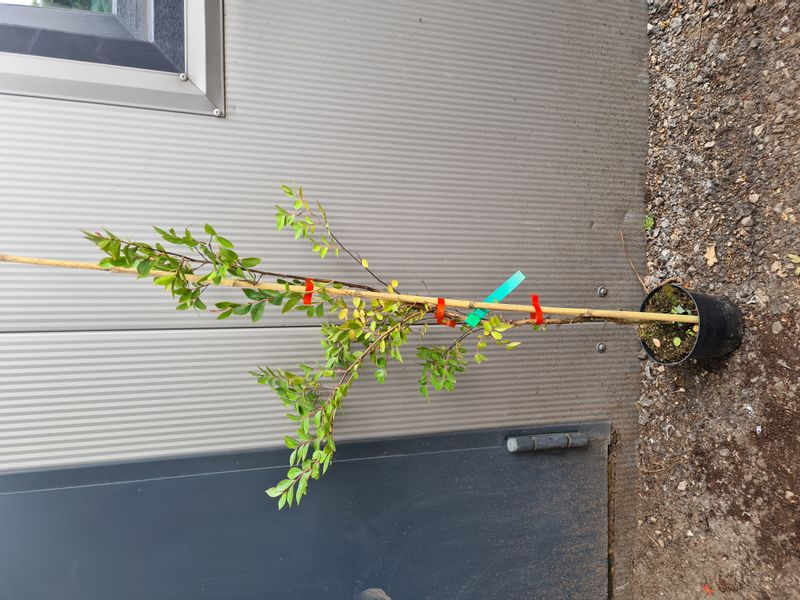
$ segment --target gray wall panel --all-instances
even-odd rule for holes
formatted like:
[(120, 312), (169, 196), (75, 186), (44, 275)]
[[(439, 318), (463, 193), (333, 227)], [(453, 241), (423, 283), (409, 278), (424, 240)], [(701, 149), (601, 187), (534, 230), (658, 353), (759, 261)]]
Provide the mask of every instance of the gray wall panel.
[[(524, 270), (547, 302), (589, 303), (599, 279), (622, 275), (626, 268), (615, 229), (640, 196), (644, 136), (631, 136), (645, 118), (642, 41), (627, 30), (641, 18), (641, 10), (620, 2), (608, 7), (587, 3), (413, 3), (273, 3), (257, 5), (226, 3), (226, 60), (229, 109), (225, 120), (141, 110), (24, 98), (0, 97), (3, 142), (0, 157), (4, 209), (0, 225), (3, 252), (96, 260), (97, 254), (80, 239), (77, 229), (105, 226), (135, 236), (149, 235), (148, 226), (213, 222), (250, 252), (264, 256), (277, 268), (359, 277), (356, 269), (344, 264), (321, 266), (304, 248), (272, 230), (272, 205), (279, 199), (278, 183), (295, 180), (304, 184), (311, 195), (325, 201), (341, 236), (363, 252), (378, 270), (398, 278), (409, 289), (423, 289), (421, 279), (443, 294), (481, 296), (516, 268)], [(216, 326), (212, 319), (169, 312), (170, 301), (139, 283), (66, 272), (50, 272), (0, 265), (0, 274), (19, 279), (21, 286), (0, 288), (0, 329), (7, 331), (95, 329)], [(636, 287), (626, 281), (608, 302), (620, 307), (635, 304)], [(47, 307), (53, 289), (63, 290), (57, 313)], [(584, 35), (599, 23), (605, 23), (606, 35)], [(43, 236), (30, 235), (33, 224)]]
[[(529, 291), (537, 291), (545, 304), (630, 308), (642, 297), (617, 239), (622, 225), (635, 261), (643, 255), (641, 228), (647, 116), (646, 5), (634, 1), (440, 2), (227, 2), (225, 20), (227, 115), (226, 119), (23, 97), (0, 96), (0, 252), (94, 261), (99, 257), (77, 230), (104, 226), (132, 236), (148, 236), (148, 226), (213, 223), (249, 253), (263, 256), (271, 269), (360, 279), (359, 270), (343, 261), (317, 261), (303, 245), (273, 231), (272, 214), (279, 183), (296, 181), (325, 203), (340, 236), (363, 253), (378, 272), (400, 279), (404, 291), (424, 291), (426, 282), (433, 294), (481, 297), (519, 268), (530, 280), (511, 300), (525, 303)], [(257, 326), (175, 312), (164, 292), (120, 276), (0, 265), (0, 436), (0, 470), (276, 445), (287, 428), (279, 406), (245, 374), (256, 363), (291, 364), (318, 351), (314, 328), (277, 329), (306, 322), (272, 315)], [(457, 392), (427, 405), (417, 396), (410, 367), (381, 387), (361, 381), (341, 422), (342, 437), (383, 436), (506, 425), (609, 418), (615, 430), (614, 489), (631, 489), (635, 472), (635, 400), (638, 395), (636, 341), (631, 329), (585, 327), (533, 336), (518, 353), (504, 353), (468, 375)], [(612, 518), (617, 538), (613, 586), (624, 594), (633, 498), (612, 492)], [(605, 300), (594, 296), (599, 283), (612, 290)], [(593, 352), (598, 340), (610, 344), (606, 355)]]
[[(35, 468), (45, 466), (279, 445), (292, 426), (284, 417), (285, 409), (266, 386), (260, 386), (246, 373), (261, 363), (285, 368), (320, 357), (318, 333), (314, 328), (244, 329), (33, 333), (2, 335), (0, 387), (0, 463), (6, 469)], [(418, 370), (409, 347), (405, 365), (391, 365), (386, 385), (378, 386), (366, 373), (355, 387), (337, 424), (337, 435), (344, 439), (378, 437), (587, 418), (602, 418), (609, 413), (604, 386), (609, 386), (609, 369), (618, 378), (617, 362), (625, 362), (634, 347), (626, 329), (593, 325), (586, 328), (543, 332), (529, 338), (516, 352), (492, 351), (489, 363), (471, 368), (453, 394), (435, 394), (429, 404), (417, 392)], [(612, 349), (602, 356), (593, 349), (598, 340), (604, 340)], [(444, 342), (444, 333), (433, 332), (430, 343)], [(633, 382), (637, 371), (629, 367), (622, 375)], [(575, 361), (580, 363), (581, 377), (575, 377)]]

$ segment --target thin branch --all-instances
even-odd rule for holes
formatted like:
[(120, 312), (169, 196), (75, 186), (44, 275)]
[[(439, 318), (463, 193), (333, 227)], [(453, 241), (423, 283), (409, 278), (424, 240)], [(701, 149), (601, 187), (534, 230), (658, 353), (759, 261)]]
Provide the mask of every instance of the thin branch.
[(623, 231), (620, 226), (619, 231), (620, 237), (623, 245), (623, 249), (628, 262), (630, 266), (638, 280), (645, 294), (649, 294), (649, 291), (643, 280), (636, 269), (629, 255)]
[(328, 232), (331, 237), (341, 249), (342, 249), (377, 281), (387, 288), (389, 284), (383, 280), (368, 267), (364, 265), (363, 260), (352, 253), (336, 236), (329, 227), (327, 220), (325, 220), (325, 225)]
[[(212, 265), (212, 262), (204, 258), (201, 259), (186, 255), (166, 250), (160, 250), (152, 246), (147, 246), (146, 248), (155, 253), (163, 254), (192, 263), (202, 266)], [(303, 281), (308, 278), (305, 276), (274, 272), (253, 268), (238, 266), (243, 271), (258, 275), (259, 278), (265, 276)], [(353, 283), (340, 280), (316, 278), (316, 276), (313, 281), (324, 284), (339, 284), (350, 288), (376, 292), (380, 290), (369, 285)], [(123, 240), (119, 238), (121, 242), (139, 248), (141, 251), (145, 249), (145, 245), (131, 240)], [(104, 236), (100, 235), (104, 239), (111, 239)]]

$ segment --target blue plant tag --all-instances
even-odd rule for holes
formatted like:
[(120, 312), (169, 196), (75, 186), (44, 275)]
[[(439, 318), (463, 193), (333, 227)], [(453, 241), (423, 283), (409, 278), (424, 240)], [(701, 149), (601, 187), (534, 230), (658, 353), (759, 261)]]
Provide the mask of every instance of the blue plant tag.
[[(501, 302), (527, 278), (521, 271), (517, 271), (487, 297), (483, 302), (490, 303), (497, 303)], [(484, 317), (488, 314), (488, 310), (484, 309), (476, 309), (468, 315), (465, 321), (468, 326), (473, 327), (477, 326)]]

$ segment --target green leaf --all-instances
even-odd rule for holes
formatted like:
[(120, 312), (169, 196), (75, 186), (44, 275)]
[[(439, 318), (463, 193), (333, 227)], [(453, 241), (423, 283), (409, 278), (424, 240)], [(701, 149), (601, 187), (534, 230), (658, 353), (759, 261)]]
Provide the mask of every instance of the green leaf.
[(216, 231), (215, 230), (210, 224), (206, 223), (204, 227), (205, 232), (209, 234), (210, 235), (216, 235)]
[(265, 491), (271, 497), (276, 497), (278, 496), (291, 486), (293, 482), (289, 479), (284, 479), (272, 488)]
[(509, 343), (505, 346), (506, 348), (506, 350), (512, 350), (517, 347), (522, 343), (518, 341), (517, 342), (513, 342)]
[(233, 251), (226, 248), (222, 248), (219, 254), (223, 261), (229, 264), (235, 263), (238, 259), (238, 255)]
[(260, 258), (254, 257), (250, 257), (239, 260), (241, 265), (246, 268), (251, 268), (256, 266), (262, 262)]
[(137, 265), (137, 272), (138, 274), (137, 279), (144, 278), (148, 276), (150, 272), (152, 265), (152, 261), (144, 259), (140, 261)]
[(676, 347), (678, 347), (680, 346), (682, 342), (681, 338), (677, 337), (674, 337), (672, 341), (673, 341), (673, 345)]
[(253, 305), (249, 304), (242, 304), (233, 309), (233, 314), (240, 316), (247, 315), (250, 311)]
[(265, 302), (259, 302), (253, 306), (250, 313), (252, 321), (256, 322), (261, 319), (264, 313), (265, 307)]
[(225, 238), (217, 235), (216, 239), (219, 245), (223, 248), (227, 248), (229, 249), (234, 247), (233, 243)]
[(281, 185), (281, 188), (284, 193), (289, 197), (294, 197), (295, 193), (293, 189), (289, 186), (285, 185)]
[(175, 274), (171, 274), (154, 279), (154, 285), (160, 285), (165, 286), (169, 285), (173, 282), (175, 278)]
[(251, 300), (255, 301), (259, 301), (263, 299), (262, 293), (258, 290), (253, 288), (243, 288), (243, 292), (246, 297)]
[(284, 314), (291, 310), (297, 305), (300, 300), (300, 296), (294, 296), (289, 298), (283, 306), (280, 313)]

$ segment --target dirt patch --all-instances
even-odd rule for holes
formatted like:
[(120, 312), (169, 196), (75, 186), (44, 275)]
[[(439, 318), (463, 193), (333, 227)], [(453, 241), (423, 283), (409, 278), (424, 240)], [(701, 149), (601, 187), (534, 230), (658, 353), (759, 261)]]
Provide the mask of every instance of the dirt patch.
[(800, 599), (800, 319), (800, 283), (788, 254), (800, 254), (800, 31), (800, 3), (779, 0), (693, 1), (650, 0), (650, 140), (646, 197), (653, 224), (648, 233), (648, 287), (671, 277), (691, 289), (729, 297), (744, 311), (745, 335), (741, 348), (728, 357), (667, 367), (643, 360), (643, 392), (640, 401), (640, 498), (634, 572), (634, 598)]
[[(679, 362), (689, 355), (697, 340), (698, 326), (689, 324), (668, 322), (656, 322), (639, 325), (639, 337), (657, 360), (666, 364), (670, 364)], [(644, 312), (671, 313), (685, 315), (697, 315), (696, 306), (691, 296), (684, 290), (675, 286), (667, 284), (658, 289), (646, 302)]]

